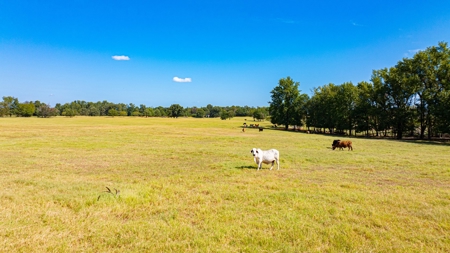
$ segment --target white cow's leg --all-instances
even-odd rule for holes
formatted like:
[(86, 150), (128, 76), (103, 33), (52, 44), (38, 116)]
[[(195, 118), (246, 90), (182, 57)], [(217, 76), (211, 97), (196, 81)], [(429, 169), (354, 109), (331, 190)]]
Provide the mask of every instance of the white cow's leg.
[(272, 170), (274, 163), (274, 161), (272, 161), (272, 164), (270, 170)]

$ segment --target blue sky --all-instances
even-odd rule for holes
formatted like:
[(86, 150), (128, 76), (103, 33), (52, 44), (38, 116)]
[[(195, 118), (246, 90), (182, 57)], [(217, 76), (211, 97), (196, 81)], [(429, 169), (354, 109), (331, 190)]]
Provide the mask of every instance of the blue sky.
[(450, 1), (344, 1), (256, 1), (252, 0), (202, 1), (106, 1), (78, 0), (70, 1), (0, 0), (0, 96), (15, 96), (20, 102), (36, 100), (52, 105), (79, 100), (96, 102), (106, 100), (110, 102), (152, 106), (169, 106), (177, 103), (184, 107), (213, 105), (268, 106), (271, 91), (278, 83), (279, 79), (289, 76), (299, 83), (301, 92), (311, 95), (312, 89), (329, 83), (339, 84), (350, 82), (370, 81), (372, 70), (393, 66), (404, 57), (412, 57), (416, 51), (435, 45), (440, 41), (450, 42)]

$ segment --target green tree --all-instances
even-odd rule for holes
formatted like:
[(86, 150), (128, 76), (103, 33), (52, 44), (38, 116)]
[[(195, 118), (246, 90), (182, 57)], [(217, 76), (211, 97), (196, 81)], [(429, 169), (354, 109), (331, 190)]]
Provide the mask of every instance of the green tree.
[(132, 116), (141, 116), (141, 113), (137, 110), (136, 110), (132, 112), (131, 115)]
[(191, 111), (191, 109), (189, 108), (184, 108), (182, 113), (181, 115), (185, 117), (189, 117), (192, 116)]
[(228, 119), (230, 119), (234, 117), (235, 115), (235, 110), (233, 107), (227, 110), (228, 115)]
[(213, 105), (209, 104), (206, 106), (206, 110), (204, 111), (211, 111), (213, 107)]
[(220, 115), (220, 111), (221, 113), (222, 108), (218, 106), (216, 106), (212, 107), (209, 111), (209, 117), (214, 118), (219, 117)]
[(73, 117), (77, 115), (76, 110), (75, 110), (71, 108), (65, 108), (62, 114), (62, 116), (71, 117)]
[(100, 116), (100, 111), (96, 105), (91, 105), (88, 110), (89, 110), (88, 113), (89, 116)]
[(128, 110), (128, 106), (124, 103), (117, 103), (119, 104), (114, 104), (113, 106), (118, 112), (123, 111), (129, 112), (126, 110)]
[(108, 115), (112, 117), (118, 116), (119, 114), (119, 112), (115, 109), (112, 109), (108, 110)]
[(110, 109), (114, 109), (114, 104), (111, 103), (105, 100), (101, 102), (99, 100), (96, 105), (100, 112), (100, 116), (107, 116)]
[(73, 111), (75, 114), (76, 115), (83, 115), (82, 112), (82, 102), (78, 100), (76, 101), (71, 102), (69, 106)]
[(130, 116), (135, 116), (137, 115), (133, 115), (134, 112), (139, 110), (140, 109), (133, 104), (134, 103), (129, 103), (129, 104), (126, 109), (127, 109), (127, 115)]
[(184, 110), (182, 106), (178, 104), (172, 104), (169, 108), (169, 117), (177, 118), (181, 116), (182, 116), (183, 110)]
[(143, 116), (147, 117), (151, 117), (154, 116), (154, 112), (152, 108), (146, 108), (144, 111)]
[(309, 96), (306, 94), (300, 94), (296, 100), (294, 104), (295, 111), (294, 115), (293, 124), (298, 126), (302, 126), (306, 123), (307, 111), (307, 104), (309, 100)]
[(376, 132), (376, 136), (380, 136), (380, 132), (384, 132), (384, 136), (387, 136), (387, 131), (392, 127), (392, 122), (390, 112), (390, 108), (389, 99), (387, 94), (388, 90), (377, 76), (379, 75), (375, 69), (372, 74), (373, 92), (371, 99), (374, 103), (372, 125)]
[(10, 117), (15, 114), (17, 113), (17, 111), (19, 104), (18, 99), (11, 96), (4, 96), (2, 102), (0, 102), (0, 116), (2, 116), (9, 115)]
[(347, 82), (338, 86), (338, 91), (336, 95), (335, 102), (337, 116), (336, 123), (336, 128), (342, 132), (344, 130), (349, 130), (349, 135), (351, 135), (355, 124), (355, 120), (353, 114), (355, 107), (355, 102), (357, 98), (357, 89), (351, 82)]
[(438, 98), (439, 102), (439, 103), (435, 110), (436, 120), (436, 124), (437, 130), (441, 132), (442, 133), (450, 133), (450, 109), (449, 111), (450, 105), (450, 89), (447, 89), (438, 94), (437, 100)]
[(57, 115), (61, 115), (63, 111), (62, 105), (60, 103), (56, 103), (55, 108), (58, 112), (59, 114)]
[(374, 111), (374, 101), (372, 100), (374, 89), (373, 84), (364, 81), (357, 84), (357, 97), (355, 103), (355, 108), (353, 112), (353, 116), (355, 120), (356, 128), (355, 130), (358, 132), (365, 132), (366, 136), (368, 136), (369, 132), (372, 128), (372, 121), (374, 117), (373, 113)]
[(312, 98), (308, 100), (306, 106), (307, 114), (308, 112), (306, 123), (308, 127), (316, 127), (320, 129), (329, 129), (330, 132), (333, 132), (336, 127), (339, 120), (339, 103), (338, 98), (339, 86), (330, 83), (330, 84), (319, 87), (314, 89), (314, 94)]
[(195, 116), (197, 118), (201, 118), (205, 117), (206, 113), (205, 112), (202, 108), (198, 108), (196, 111)]
[(87, 108), (82, 107), (79, 111), (79, 115), (86, 116), (90, 115), (89, 114), (89, 109)]
[(405, 73), (394, 67), (379, 70), (374, 72), (373, 80), (382, 84), (385, 88), (386, 94), (388, 101), (390, 118), (398, 139), (402, 139), (405, 132), (410, 130), (413, 116), (412, 108), (414, 95), (417, 91), (417, 88), (409, 83), (403, 74)]
[(149, 117), (145, 115), (146, 113), (144, 112), (148, 109), (147, 108), (144, 104), (141, 104), (139, 107), (139, 111), (141, 116), (142, 116)]
[(159, 117), (163, 117), (168, 116), (168, 107), (167, 109), (161, 106), (159, 106), (155, 108), (155, 116)]
[(445, 99), (441, 100), (443, 94), (448, 88), (450, 80), (450, 50), (448, 47), (447, 43), (441, 42), (436, 46), (428, 47), (427, 49), (416, 53), (412, 59), (404, 59), (396, 65), (408, 79), (409, 85), (417, 87), (417, 95), (419, 99), (415, 104), (419, 115), (420, 129), (420, 138), (423, 139), (425, 131), (427, 130), (428, 139), (430, 139), (437, 120), (437, 114)]
[(227, 120), (225, 119), (229, 118), (229, 116), (228, 111), (224, 110), (221, 110), (220, 115), (221, 120)]
[(42, 103), (38, 100), (34, 101), (35, 108), (35, 112), (34, 116), (38, 116), (36, 114), (38, 111)]
[(258, 107), (257, 109), (253, 111), (253, 116), (252, 114), (253, 119), (260, 121), (266, 119), (267, 115), (268, 117), (268, 112), (263, 108)]
[(162, 117), (163, 115), (160, 109), (156, 108), (154, 110), (154, 116), (157, 117)]
[(245, 107), (238, 107), (236, 111), (236, 116), (252, 116), (249, 113), (250, 108), (247, 106), (243, 106)]
[(286, 130), (287, 130), (290, 124), (295, 124), (294, 120), (296, 111), (295, 106), (295, 102), (298, 98), (300, 93), (299, 89), (299, 82), (295, 82), (288, 76), (287, 78), (283, 78), (279, 80), (278, 85), (271, 92), (271, 96), (272, 100), (269, 107), (271, 118), (271, 123), (276, 124), (284, 125)]
[(31, 102), (29, 103), (21, 103), (18, 105), (17, 114), (19, 116), (26, 117), (30, 117), (34, 115), (35, 111), (35, 105)]

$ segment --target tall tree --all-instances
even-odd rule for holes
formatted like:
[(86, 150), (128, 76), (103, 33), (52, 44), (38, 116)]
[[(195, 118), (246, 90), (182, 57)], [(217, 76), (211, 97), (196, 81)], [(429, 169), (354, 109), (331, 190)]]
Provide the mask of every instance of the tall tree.
[(146, 117), (150, 117), (154, 116), (154, 112), (152, 108), (150, 107), (149, 107), (145, 109), (142, 115)]
[(373, 129), (374, 109), (374, 101), (372, 100), (374, 89), (373, 84), (364, 81), (357, 84), (357, 97), (355, 103), (355, 107), (353, 113), (353, 118), (355, 119), (356, 129), (354, 129), (358, 132), (365, 132), (366, 136), (370, 135), (369, 134), (369, 130)]
[(310, 97), (306, 94), (300, 94), (296, 100), (294, 104), (295, 111), (293, 124), (301, 127), (302, 126), (306, 123), (307, 111), (307, 105), (309, 98)]
[(11, 96), (4, 96), (2, 102), (0, 102), (0, 116), (2, 116), (7, 115), (11, 117), (13, 115), (17, 113), (17, 111), (19, 104), (18, 99)]
[(402, 139), (404, 133), (412, 127), (411, 124), (413, 117), (412, 107), (414, 99), (414, 95), (417, 91), (417, 88), (409, 83), (408, 80), (400, 69), (395, 67), (390, 67), (392, 68), (379, 70), (374, 72), (373, 81), (381, 84), (385, 87), (386, 95), (389, 106), (390, 119), (392, 120), (392, 124), (397, 135), (397, 139)]
[(137, 116), (136, 113), (133, 112), (138, 111), (139, 111), (139, 108), (134, 105), (133, 103), (129, 103), (129, 104), (126, 109), (128, 117), (129, 116)]
[(255, 111), (254, 109), (253, 115), (252, 115), (254, 119), (258, 120), (259, 121), (266, 119), (267, 115), (268, 117), (268, 112), (262, 107), (258, 107)]
[(355, 120), (353, 116), (355, 107), (355, 103), (357, 96), (357, 89), (350, 81), (338, 86), (338, 91), (336, 95), (335, 101), (335, 105), (337, 110), (337, 114), (336, 125), (339, 130), (349, 130), (349, 135), (351, 135), (355, 124)]
[(450, 109), (449, 111), (450, 105), (450, 89), (446, 89), (439, 94), (438, 95), (439, 104), (437, 105), (435, 110), (436, 122), (436, 126), (438, 131), (442, 133), (450, 133)]
[(372, 125), (376, 132), (376, 136), (379, 136), (382, 131), (386, 137), (387, 131), (392, 127), (392, 122), (390, 114), (390, 107), (388, 95), (388, 90), (382, 81), (381, 77), (379, 77), (379, 73), (376, 69), (372, 73), (372, 81), (374, 89), (372, 94), (371, 99), (374, 103)]
[(76, 110), (71, 108), (72, 107), (66, 107), (62, 113), (61, 115), (64, 116), (69, 117), (73, 117), (77, 115), (77, 111)]
[(34, 103), (30, 102), (24, 102), (26, 103), (21, 103), (18, 105), (17, 114), (18, 116), (25, 117), (32, 117), (35, 112), (35, 107)]
[(300, 93), (299, 88), (299, 82), (295, 82), (288, 76), (287, 78), (283, 78), (279, 80), (278, 85), (271, 92), (271, 96), (272, 100), (270, 103), (269, 109), (271, 117), (271, 123), (275, 124), (284, 125), (286, 130), (288, 129), (289, 125), (295, 124), (295, 119), (294, 121), (296, 111), (295, 107), (295, 103), (298, 98)]
[(120, 115), (119, 114), (119, 112), (115, 109), (112, 109), (108, 110), (108, 115), (112, 117)]
[(142, 116), (148, 117), (148, 114), (147, 116), (145, 112), (147, 108), (144, 104), (141, 104), (139, 107), (139, 111)]
[(340, 101), (337, 100), (337, 95), (339, 91), (340, 87), (331, 83), (314, 89), (314, 94), (312, 98), (308, 101), (306, 106), (308, 114), (306, 122), (308, 127), (314, 126), (320, 128), (327, 128), (332, 133), (337, 126), (337, 122), (339, 121), (339, 107)]
[(224, 109), (222, 109), (220, 113), (220, 116), (221, 120), (227, 120), (225, 119), (229, 118), (229, 112)]
[(172, 117), (177, 118), (181, 116), (182, 116), (183, 110), (184, 110), (182, 106), (178, 104), (172, 104), (169, 108), (169, 116)]
[(213, 118), (221, 116), (220, 115), (220, 111), (221, 113), (222, 108), (218, 106), (216, 106), (212, 107), (209, 111), (210, 114), (209, 117)]
[(433, 128), (437, 119), (436, 116), (436, 112), (441, 109), (437, 109), (442, 104), (440, 100), (440, 94), (445, 91), (450, 79), (450, 74), (449, 70), (450, 62), (450, 50), (448, 47), (447, 43), (441, 42), (437, 46), (428, 47), (426, 50), (417, 52), (412, 59), (405, 59), (398, 64), (404, 73), (409, 75), (410, 85), (418, 86), (417, 96), (419, 97), (419, 101), (416, 103), (419, 115), (420, 129), (420, 138), (423, 139), (426, 128), (428, 137), (430, 140), (432, 134)]
[(47, 118), (58, 115), (57, 114), (57, 110), (54, 108), (53, 108), (48, 104), (46, 104), (42, 103), (38, 109), (37, 107), (36, 114), (38, 117)]
[(100, 116), (100, 111), (96, 105), (91, 105), (88, 110), (89, 110), (88, 113), (89, 116)]
[(206, 113), (205, 113), (204, 109), (200, 108), (198, 108), (195, 113), (194, 116), (194, 117), (198, 118), (202, 118), (205, 117)]

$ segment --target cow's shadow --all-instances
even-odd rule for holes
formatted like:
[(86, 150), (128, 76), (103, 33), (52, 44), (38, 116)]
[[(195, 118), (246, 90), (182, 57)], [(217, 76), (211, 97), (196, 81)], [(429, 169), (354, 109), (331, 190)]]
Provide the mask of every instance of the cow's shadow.
[(239, 166), (234, 168), (238, 169), (242, 169), (240, 170), (247, 169), (255, 169), (256, 171), (257, 167), (255, 166)]

